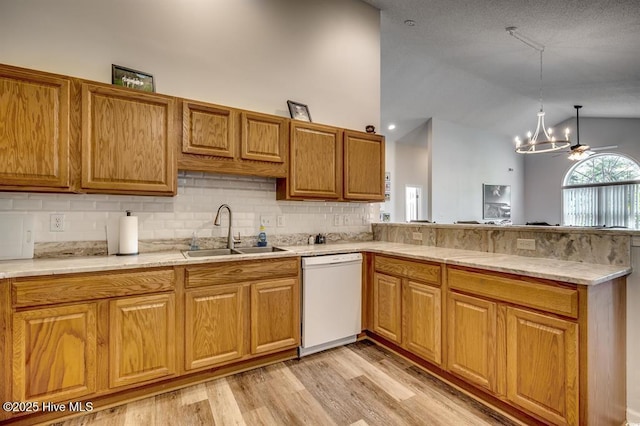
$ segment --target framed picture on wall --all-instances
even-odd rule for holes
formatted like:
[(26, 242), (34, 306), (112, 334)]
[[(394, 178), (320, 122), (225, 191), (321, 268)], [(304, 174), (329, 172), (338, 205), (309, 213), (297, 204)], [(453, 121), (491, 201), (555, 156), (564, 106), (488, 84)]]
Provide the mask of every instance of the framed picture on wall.
[(116, 85), (148, 92), (155, 92), (155, 85), (153, 76), (149, 74), (139, 71), (112, 64), (112, 84)]
[(511, 190), (510, 185), (503, 185), (483, 184), (483, 219), (492, 219), (507, 220), (511, 219)]
[(309, 110), (307, 105), (296, 102), (287, 99), (287, 102), (291, 118), (294, 119), (303, 121), (312, 122)]

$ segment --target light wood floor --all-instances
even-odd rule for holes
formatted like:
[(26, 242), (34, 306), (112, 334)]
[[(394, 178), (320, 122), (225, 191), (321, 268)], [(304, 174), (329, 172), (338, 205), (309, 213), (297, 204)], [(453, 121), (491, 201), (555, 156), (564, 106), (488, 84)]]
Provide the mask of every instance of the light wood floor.
[(508, 420), (429, 375), (405, 360), (370, 342), (364, 341), (301, 358), (284, 362), (157, 396), (59, 423), (57, 426), (102, 425), (324, 425), (512, 425)]

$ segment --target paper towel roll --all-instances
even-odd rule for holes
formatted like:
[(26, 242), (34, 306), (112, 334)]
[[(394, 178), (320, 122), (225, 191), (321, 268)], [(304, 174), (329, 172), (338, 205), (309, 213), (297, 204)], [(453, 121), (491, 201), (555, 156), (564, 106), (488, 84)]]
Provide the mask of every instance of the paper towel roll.
[(123, 255), (126, 254), (138, 254), (138, 218), (135, 216), (131, 216), (129, 211), (127, 211), (127, 216), (121, 217), (119, 223), (119, 254)]

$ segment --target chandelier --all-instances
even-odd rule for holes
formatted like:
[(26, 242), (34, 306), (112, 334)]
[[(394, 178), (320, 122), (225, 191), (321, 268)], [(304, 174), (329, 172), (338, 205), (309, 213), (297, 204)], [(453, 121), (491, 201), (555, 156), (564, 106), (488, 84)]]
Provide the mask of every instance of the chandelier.
[(554, 129), (545, 127), (545, 113), (543, 109), (543, 81), (542, 77), (544, 45), (537, 42), (517, 32), (517, 27), (512, 26), (504, 28), (510, 35), (539, 52), (540, 56), (540, 109), (537, 115), (537, 124), (535, 132), (528, 131), (526, 139), (522, 140), (518, 137), (515, 138), (516, 148), (516, 152), (524, 154), (534, 154), (550, 152), (561, 150), (570, 146), (569, 135), (569, 129), (565, 130), (564, 138), (558, 139), (552, 135)]

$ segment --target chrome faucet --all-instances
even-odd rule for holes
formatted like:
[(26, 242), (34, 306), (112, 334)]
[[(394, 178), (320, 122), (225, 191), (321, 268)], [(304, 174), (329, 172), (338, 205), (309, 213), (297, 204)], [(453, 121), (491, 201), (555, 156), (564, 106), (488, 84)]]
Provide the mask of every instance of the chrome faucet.
[(239, 235), (237, 240), (233, 237), (232, 232), (232, 212), (230, 207), (226, 204), (222, 204), (218, 209), (216, 216), (214, 220), (214, 226), (221, 226), (221, 209), (226, 208), (229, 214), (228, 238), (227, 248), (233, 249), (235, 243), (241, 243)]

